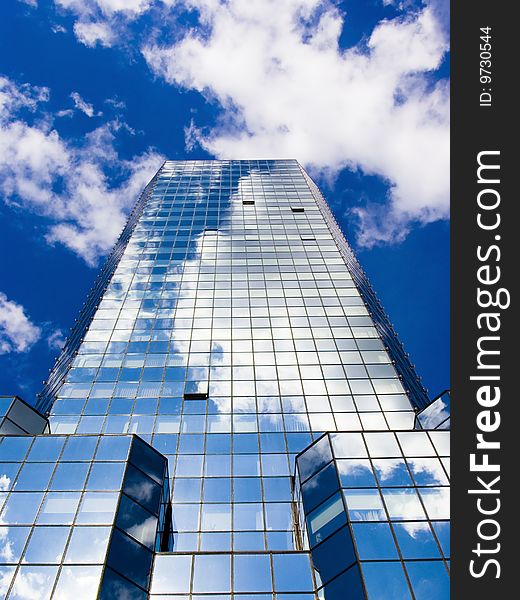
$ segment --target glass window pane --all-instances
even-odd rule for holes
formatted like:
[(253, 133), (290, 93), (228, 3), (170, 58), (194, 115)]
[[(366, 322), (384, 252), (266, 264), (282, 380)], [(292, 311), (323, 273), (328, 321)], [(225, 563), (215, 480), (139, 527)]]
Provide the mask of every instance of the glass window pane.
[(290, 479), (285, 477), (277, 477), (275, 478), (263, 478), (264, 497), (266, 502), (273, 501), (292, 501), (292, 496)]
[(358, 487), (376, 487), (376, 481), (369, 461), (364, 459), (354, 459), (350, 460), (339, 460), (336, 462), (342, 486), (347, 488)]
[(241, 504), (233, 504), (233, 527), (235, 531), (252, 530), (260, 530), (264, 529), (264, 522), (262, 504), (258, 503), (245, 503)]
[(49, 492), (45, 498), (37, 521), (40, 524), (71, 524), (74, 518), (80, 498), (80, 494), (73, 492)]
[[(200, 551), (230, 551), (232, 547), (231, 537), (231, 533), (219, 532), (208, 532), (200, 534)], [(197, 536), (195, 533), (195, 550), (197, 547)]]
[(449, 485), (449, 482), (440, 460), (436, 458), (414, 458), (407, 461), (409, 465), (416, 484), (420, 486), (437, 485)]
[(305, 511), (309, 512), (325, 499), (329, 497), (339, 489), (338, 475), (334, 461), (314, 475), (304, 483), (301, 487), (302, 494)]
[(312, 546), (322, 541), (346, 522), (346, 517), (344, 505), (340, 494), (335, 494), (332, 498), (323, 503), (308, 516), (309, 535)]
[[(156, 554), (152, 582), (150, 590), (152, 594), (169, 593), (189, 593), (190, 589), (191, 572), (192, 556), (186, 555), (174, 555)], [(171, 577), (174, 572), (175, 576)]]
[(86, 489), (91, 490), (120, 490), (125, 463), (114, 462), (110, 463), (97, 462), (92, 465), (87, 484)]
[(272, 583), (269, 555), (243, 555), (237, 554), (234, 558), (234, 592), (268, 592), (272, 590)]
[(159, 505), (162, 489), (157, 483), (148, 477), (141, 471), (129, 464), (127, 467), (124, 479), (123, 491), (136, 501), (152, 512), (157, 513)]
[(11, 437), (7, 436), (0, 439), (0, 460), (5, 461), (23, 461), (32, 441), (32, 437)]
[(231, 502), (231, 478), (206, 478), (204, 481), (204, 502)]
[(12, 491), (4, 507), (2, 515), (2, 520), (4, 524), (33, 524), (43, 497), (43, 493), (27, 492), (16, 493)]
[(21, 566), (15, 578), (13, 588), (9, 597), (18, 600), (27, 600), (27, 598), (38, 598), (38, 600), (47, 600), (50, 596), (56, 577), (58, 566)]
[(85, 492), (77, 516), (76, 522), (82, 524), (112, 524), (117, 504), (118, 497), (118, 493)]
[(71, 491), (78, 490), (83, 490), (90, 463), (86, 462), (67, 462), (63, 463), (59, 462), (57, 466), (51, 484), (50, 489), (55, 490), (67, 490)]
[(231, 504), (203, 504), (202, 521), (202, 529), (206, 531), (227, 531), (231, 530)]
[(382, 489), (384, 499), (389, 515), (391, 519), (406, 520), (416, 519), (418, 520), (425, 519), (425, 514), (419, 499), (415, 490), (410, 488), (398, 488), (394, 489)]
[(361, 433), (338, 433), (331, 436), (335, 458), (366, 458), (368, 455)]
[(14, 487), (15, 491), (45, 491), (47, 488), (53, 471), (55, 466), (53, 463), (25, 463), (20, 472)]
[(226, 593), (231, 591), (231, 555), (196, 555), (194, 565), (193, 593)]
[(41, 437), (37, 437), (34, 442), (28, 455), (27, 460), (32, 461), (44, 461), (55, 462), (58, 460), (66, 438), (59, 436), (43, 436)]
[(382, 486), (409, 486), (413, 485), (411, 477), (405, 463), (402, 459), (378, 459), (373, 461), (374, 469), (377, 475), (379, 482)]
[(98, 596), (98, 590), (102, 572), (102, 566), (64, 566), (61, 571), (57, 584), (53, 594), (53, 600), (69, 600), (72, 598), (81, 598), (81, 600), (95, 600)]
[(157, 482), (157, 483), (162, 484), (165, 466), (165, 461), (163, 457), (153, 449), (137, 438), (134, 438), (131, 449), (129, 459), (132, 463)]
[(242, 531), (240, 532), (234, 532), (233, 537), (233, 549), (236, 551), (261, 551), (265, 549), (264, 533), (261, 531)]
[(30, 539), (24, 555), (24, 562), (31, 563), (41, 563), (60, 564), (67, 539), (70, 531), (69, 527), (35, 527)]
[(344, 526), (325, 541), (313, 549), (312, 554), (312, 561), (315, 569), (318, 582), (325, 583), (332, 579), (352, 564), (357, 560), (349, 527)]
[(273, 554), (273, 561), (275, 588), (275, 592), (312, 592), (314, 588), (313, 584), (309, 559), (307, 554), (294, 554)]
[(353, 523), (352, 526), (360, 560), (375, 560), (398, 559), (398, 556), (393, 537), (388, 523)]
[(270, 530), (279, 530), (292, 531), (294, 527), (291, 507), (291, 503), (265, 503), (266, 521), (266, 528)]
[(450, 431), (430, 431), (429, 436), (433, 443), (437, 451), (440, 456), (450, 456)]
[[(198, 530), (199, 528), (200, 504), (177, 504), (173, 506), (173, 514), (174, 530), (181, 531), (191, 531)], [(231, 529), (228, 527), (223, 530)]]
[(379, 433), (365, 433), (364, 435), (368, 448), (370, 456), (374, 458), (384, 458), (399, 457), (403, 455), (396, 441), (394, 433), (384, 432)]
[(0, 556), (3, 563), (17, 563), (19, 560), (30, 531), (30, 527), (6, 527), (2, 526), (0, 529)]
[(123, 493), (119, 504), (116, 525), (138, 541), (152, 550), (154, 549), (156, 531), (158, 521), (156, 517), (134, 502)]
[(107, 558), (107, 565), (111, 567), (144, 589), (148, 587), (151, 570), (153, 554), (135, 541), (117, 529), (114, 529), (109, 547)]
[(77, 437), (69, 437), (60, 460), (79, 461), (83, 460), (88, 461), (92, 459), (98, 440), (98, 436), (77, 436)]
[(328, 435), (323, 437), (301, 455), (298, 457), (298, 467), (301, 480), (304, 481), (315, 473), (332, 460), (332, 454)]
[(435, 456), (435, 450), (426, 432), (399, 432), (397, 435), (405, 456), (410, 457), (431, 456)]
[(8, 567), (2, 566), (0, 569), (0, 593), (6, 595), (11, 583), (13, 577), (15, 572), (15, 567)]
[(92, 564), (103, 564), (111, 530), (109, 527), (74, 527), (72, 532), (65, 559), (65, 563)]
[(368, 595), (371, 600), (387, 600), (390, 598), (395, 598), (401, 600), (411, 600), (411, 596), (403, 568), (399, 562), (373, 562), (371, 563), (362, 563), (362, 571)]
[(446, 569), (442, 561), (420, 561), (416, 562), (406, 562), (406, 568), (408, 572), (414, 593), (417, 600), (449, 600), (450, 596), (450, 590), (449, 577)]
[(419, 488), (419, 492), (425, 506), (428, 515), (430, 519), (450, 519), (450, 488), (446, 487), (441, 488)]
[(417, 522), (394, 523), (393, 527), (402, 556), (406, 559), (423, 558), (430, 558), (435, 559), (440, 558), (440, 554), (439, 549), (431, 531), (428, 522)]
[[(179, 478), (174, 481), (173, 498), (174, 502), (199, 502), (201, 498), (201, 491), (202, 479), (198, 478)], [(205, 482), (205, 489), (210, 480), (208, 478)], [(209, 498), (204, 498), (209, 502)]]
[(17, 474), (20, 468), (20, 463), (4, 463), (0, 465), (0, 491), (5, 492), (11, 489)]
[(130, 436), (126, 437), (120, 436), (117, 437), (113, 436), (105, 436), (100, 439), (96, 454), (96, 460), (126, 460), (130, 444), (132, 439)]
[(241, 478), (235, 477), (233, 480), (233, 498), (235, 502), (258, 502), (262, 500), (262, 492), (260, 483), (260, 479), (248, 478)]
[(103, 573), (101, 588), (98, 596), (98, 600), (111, 600), (115, 598), (127, 598), (133, 600), (148, 600), (148, 594), (127, 579), (122, 577), (112, 569), (108, 567), (106, 567)]

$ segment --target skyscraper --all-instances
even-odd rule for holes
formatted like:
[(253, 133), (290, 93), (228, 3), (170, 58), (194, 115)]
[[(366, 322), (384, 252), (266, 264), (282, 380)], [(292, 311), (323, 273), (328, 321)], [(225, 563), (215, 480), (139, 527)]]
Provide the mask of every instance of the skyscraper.
[(167, 161), (145, 189), (101, 272), (35, 406), (44, 420), (19, 399), (3, 398), (0, 448), (2, 503), (0, 538), (0, 590), (7, 598), (201, 600), (448, 599), (448, 454), (446, 395), (431, 404), (368, 282), (317, 187), (296, 160)]

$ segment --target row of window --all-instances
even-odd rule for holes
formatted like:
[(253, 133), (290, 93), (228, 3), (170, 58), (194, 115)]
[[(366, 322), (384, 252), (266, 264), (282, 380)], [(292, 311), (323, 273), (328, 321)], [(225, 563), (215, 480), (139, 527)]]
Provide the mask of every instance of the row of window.
[[(232, 269), (229, 262), (238, 262), (226, 260), (222, 263), (214, 264), (215, 260), (194, 261), (195, 267), (191, 261), (178, 266), (173, 273), (168, 273), (166, 281), (180, 281), (186, 277), (192, 277), (197, 281), (200, 275), (204, 281), (206, 275), (210, 276), (238, 274), (274, 274), (279, 274), (285, 280), (294, 280), (294, 273), (328, 273), (331, 277), (339, 279), (351, 279), (346, 274), (343, 263), (335, 262), (331, 263), (325, 262), (321, 259), (314, 259), (310, 262), (305, 260), (302, 265), (302, 260), (298, 259), (279, 264), (273, 264), (259, 265), (247, 263), (242, 265), (234, 265)], [(135, 269), (139, 261), (128, 261), (118, 268), (116, 277), (130, 275), (137, 276)], [(161, 282), (165, 281), (164, 274), (152, 275), (144, 273), (149, 276), (142, 279)], [(148, 260), (145, 264), (148, 266)], [(284, 264), (288, 262), (292, 264)]]
[[(324, 396), (324, 402), (327, 407), (327, 395), (350, 395), (349, 381), (371, 377), (378, 393), (385, 393), (375, 380), (396, 377), (394, 367), (390, 365), (338, 365), (342, 353), (327, 358), (326, 353), (320, 353), (321, 366), (313, 364), (315, 361), (299, 357), (300, 371), (297, 366), (283, 366), (283, 354), (279, 357), (278, 367), (271, 365), (262, 365), (262, 359), (254, 366), (254, 356), (244, 357), (235, 367), (218, 365), (232, 365), (231, 355), (225, 356), (211, 355), (200, 353), (199, 357), (188, 355), (191, 362), (190, 367), (183, 366), (179, 358), (188, 358), (183, 356), (163, 361), (167, 363), (167, 367), (150, 365), (142, 367), (143, 360), (132, 358), (125, 358), (123, 367), (103, 367), (98, 370), (90, 368), (73, 368), (67, 376), (67, 383), (94, 383), (91, 396), (104, 397), (115, 395), (109, 384), (117, 382), (159, 382), (180, 384), (170, 388), (180, 390), (170, 396), (183, 395), (182, 382), (225, 381), (232, 382), (234, 396), (255, 396), (278, 395), (278, 386), (284, 390), (282, 395)], [(319, 412), (323, 410), (318, 406), (313, 412)], [(68, 392), (63, 392), (64, 397), (69, 396)], [(272, 391), (265, 392), (269, 388), (276, 388)], [(150, 363), (161, 364), (150, 359)], [(217, 364), (207, 366), (210, 361)], [(88, 390), (80, 395), (88, 395)]]
[[(206, 319), (246, 319), (251, 323), (250, 319), (267, 319), (269, 326), (306, 325), (312, 323), (320, 326), (329, 324), (328, 319), (345, 315), (348, 319), (367, 315), (366, 307), (358, 305), (342, 306), (309, 306), (295, 307), (290, 318), (286, 307), (270, 306), (242, 306), (235, 302), (228, 306), (212, 305), (192, 305), (185, 307), (180, 298), (179, 304), (165, 314), (154, 306), (150, 308), (148, 303), (137, 302), (114, 303), (115, 308), (105, 308), (99, 310), (90, 325), (90, 329), (129, 329), (129, 325), (144, 324), (136, 329), (161, 329), (173, 327), (175, 323), (207, 323)], [(285, 348), (293, 351), (296, 343), (299, 350), (316, 348), (316, 340), (289, 340)], [(338, 349), (335, 341), (331, 338), (329, 342), (320, 340), (320, 349), (329, 351)], [(343, 346), (341, 350), (357, 351), (356, 343), (351, 339), (347, 344), (346, 340), (340, 342)], [(367, 324), (367, 321), (358, 322), (353, 325)], [(244, 322), (231, 320), (231, 324)], [(104, 306), (111, 306), (107, 301)], [(303, 348), (304, 343), (310, 344)]]
[[(53, 408), (53, 414), (80, 414), (89, 410), (91, 414), (124, 414), (134, 412), (138, 414), (167, 414), (220, 415), (236, 413), (237, 417), (241, 415), (257, 413), (261, 415), (291, 414), (338, 413), (390, 412), (412, 410), (405, 395), (374, 396), (369, 394), (352, 396), (346, 395), (328, 396), (238, 396), (197, 400), (191, 399), (183, 401), (181, 396), (160, 398), (151, 396), (136, 398), (137, 386), (130, 384), (117, 390), (127, 392), (113, 398), (100, 396), (91, 398), (87, 401), (84, 395), (74, 398), (60, 398)], [(272, 416), (273, 421), (277, 418)]]
[[(200, 531), (176, 532), (174, 539), (174, 547), (177, 552), (222, 552), (289, 551), (296, 549), (292, 531), (284, 531), (262, 530), (264, 531)], [(179, 505), (180, 513), (182, 510)]]
[[(175, 594), (202, 593), (229, 594), (232, 590), (237, 593), (258, 593), (275, 591), (279, 593), (294, 592), (312, 594), (314, 589), (308, 553), (288, 553), (274, 554), (236, 555), (225, 554), (167, 555), (156, 555), (150, 592), (154, 594)], [(176, 573), (176, 577), (171, 577), (170, 573)]]
[[(170, 352), (166, 351), (152, 357), (146, 352), (134, 351), (109, 357), (103, 362), (103, 366), (110, 367), (129, 366), (142, 366), (144, 359), (147, 366), (173, 366), (194, 365), (207, 366), (211, 363), (209, 357), (220, 357), (220, 366), (232, 365), (229, 361), (232, 356), (236, 365), (256, 363), (276, 364), (274, 358), (278, 353), (280, 362), (286, 353), (290, 353), (286, 358), (292, 357), (289, 364), (296, 364), (297, 353), (301, 353), (300, 360), (306, 364), (318, 364), (326, 359), (332, 359), (326, 364), (361, 364), (358, 360), (357, 352), (380, 352), (384, 349), (380, 338), (342, 338), (290, 339), (222, 339), (217, 342), (209, 340), (191, 340), (191, 345), (178, 343), (176, 348), (173, 344)], [(102, 356), (78, 357), (74, 363), (75, 367), (98, 365)], [(242, 353), (246, 354), (246, 360), (239, 360)], [(257, 361), (252, 360), (255, 355), (259, 355)], [(379, 363), (365, 361), (367, 365)], [(337, 355), (341, 360), (336, 360)], [(269, 362), (264, 361), (269, 357)]]
[[(155, 206), (148, 204), (146, 209), (142, 212), (140, 224), (148, 224), (163, 220), (174, 221), (179, 217), (181, 221), (185, 218), (208, 216), (212, 217), (220, 214), (224, 217), (243, 219), (257, 216), (275, 220), (293, 218), (298, 223), (305, 219), (300, 216), (303, 212), (308, 219), (312, 219), (320, 215), (319, 209), (314, 202), (295, 201), (291, 199), (280, 196), (276, 193), (271, 194), (267, 193), (258, 196), (242, 194), (232, 197), (227, 204), (223, 202), (216, 204), (209, 197), (207, 205), (203, 202), (191, 203), (183, 202), (183, 196), (176, 198), (170, 207), (164, 203)], [(295, 212), (294, 208), (304, 210), (301, 212)], [(292, 217), (293, 213), (298, 216)]]
[[(128, 285), (116, 282), (106, 294), (105, 299), (110, 300), (144, 300), (143, 307), (154, 307), (153, 299), (170, 299), (175, 300), (179, 308), (190, 308), (197, 299), (211, 299), (215, 302), (206, 302), (205, 305), (244, 307), (249, 306), (268, 306), (281, 307), (303, 306), (307, 304), (321, 306), (343, 306), (363, 305), (358, 293), (349, 279), (341, 286), (336, 286), (329, 285), (317, 286), (314, 282), (283, 285), (277, 282), (270, 285), (262, 285), (247, 287), (243, 285), (214, 285), (210, 283), (198, 285), (187, 278), (188, 285), (184, 285), (181, 290), (178, 281), (171, 285), (151, 286), (150, 290), (128, 289)], [(145, 275), (157, 273), (158, 267), (140, 267), (141, 274)], [(222, 299), (229, 299), (229, 303), (221, 302)], [(163, 281), (168, 281), (168, 277), (165, 273)], [(161, 280), (151, 279), (156, 282)]]
[[(113, 288), (117, 290), (123, 286), (128, 290), (155, 291), (177, 291), (176, 297), (184, 295), (185, 291), (224, 290), (266, 290), (269, 294), (272, 289), (301, 290), (300, 294), (309, 288), (332, 288), (340, 290), (342, 288), (354, 288), (353, 282), (349, 279), (339, 278), (335, 280), (324, 273), (322, 277), (303, 277), (284, 280), (273, 277), (259, 277), (239, 278), (229, 281), (219, 279), (203, 278), (196, 280), (189, 277), (177, 280), (169, 280), (165, 282), (157, 282), (147, 276), (143, 277), (138, 274), (132, 278), (122, 275), (113, 280), (108, 296)], [(368, 320), (365, 324), (372, 324)]]
[(263, 415), (255, 416), (246, 415), (241, 418), (233, 418), (229, 415), (210, 415), (206, 416), (189, 415), (182, 418), (180, 416), (137, 414), (130, 415), (86, 416), (80, 417), (54, 414), (51, 419), (51, 428), (53, 432), (66, 434), (91, 434), (99, 432), (115, 434), (137, 433), (146, 440), (151, 434), (186, 433), (274, 433), (284, 431), (291, 433), (334, 431), (341, 431), (348, 429), (355, 431), (385, 430), (397, 428), (409, 427), (413, 425), (414, 413), (410, 411), (386, 414), (382, 412), (350, 413), (315, 413), (309, 416), (296, 414), (273, 415), (266, 419)]

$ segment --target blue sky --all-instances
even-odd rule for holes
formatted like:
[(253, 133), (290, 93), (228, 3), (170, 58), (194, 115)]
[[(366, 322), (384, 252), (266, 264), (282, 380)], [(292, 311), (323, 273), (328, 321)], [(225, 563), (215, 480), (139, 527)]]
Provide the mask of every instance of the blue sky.
[(3, 0), (0, 11), (0, 394), (16, 393), (32, 402), (73, 324), (100, 265), (115, 240), (138, 193), (164, 159), (295, 157), (308, 169), (320, 185), (431, 395), (449, 387), (449, 96), (447, 1), (350, 0), (344, 3), (325, 0), (185, 0)]

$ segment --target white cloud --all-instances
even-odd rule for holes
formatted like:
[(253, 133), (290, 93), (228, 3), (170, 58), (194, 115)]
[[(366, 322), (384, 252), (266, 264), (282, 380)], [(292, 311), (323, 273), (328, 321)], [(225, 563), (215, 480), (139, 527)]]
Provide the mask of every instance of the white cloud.
[[(51, 127), (48, 117), (30, 124), (21, 118), (18, 112), (22, 109), (36, 110), (38, 103), (48, 100), (48, 89), (17, 85), (5, 78), (0, 78), (0, 191), (7, 202), (47, 217), (52, 221), (45, 239), (50, 243), (61, 243), (83, 258), (89, 265), (95, 265), (99, 257), (107, 253), (124, 227), (126, 216), (143, 188), (159, 167), (163, 158), (151, 149), (127, 161), (120, 159), (114, 148), (117, 133), (126, 127), (118, 121), (108, 122), (86, 135), (79, 146), (66, 141)], [(121, 177), (122, 184), (113, 185), (107, 172)]]
[(166, 47), (150, 44), (143, 48), (143, 54), (154, 72), (172, 84), (198, 91), (223, 108), (221, 119), (211, 130), (200, 130), (193, 122), (185, 131), (187, 148), (197, 142), (217, 157), (296, 157), (314, 173), (333, 177), (345, 167), (384, 178), (389, 186), (389, 197), (355, 210), (361, 226), (359, 241), (365, 245), (402, 239), (413, 222), (425, 223), (448, 217), (449, 207), (449, 94), (447, 82), (430, 80), (430, 74), (438, 68), (448, 49), (446, 34), (430, 5), (402, 17), (380, 21), (364, 44), (343, 51), (337, 42), (345, 24), (343, 14), (329, 0), (233, 0), (223, 3), (212, 0), (188, 0), (187, 6), (199, 10), (201, 27), (191, 29), (176, 43)]
[(190, 124), (184, 128), (185, 149), (190, 152), (198, 145), (203, 141), (203, 136), (199, 128), (196, 127), (193, 119), (191, 119)]
[(26, 352), (38, 341), (41, 335), (41, 329), (32, 323), (22, 306), (13, 301), (8, 299), (4, 293), (0, 292), (0, 355), (15, 352), (19, 353)]
[(61, 350), (66, 342), (66, 337), (61, 329), (57, 329), (48, 335), (47, 340), (47, 344), (50, 350)]
[[(153, 0), (54, 0), (55, 5), (59, 8), (72, 14), (76, 19), (73, 28), (75, 34), (80, 42), (90, 47), (98, 45), (111, 46), (119, 39), (124, 28), (124, 23), (135, 20), (150, 9), (154, 4)], [(164, 2), (168, 3), (175, 0), (161, 0), (160, 5)]]
[(102, 12), (108, 15), (118, 12), (124, 12), (132, 14), (141, 14), (149, 9), (152, 4), (152, 0), (95, 0)]
[(18, 86), (4, 76), (0, 75), (0, 118), (6, 118), (12, 112), (22, 108), (26, 108), (34, 112), (39, 103), (48, 101), (49, 97), (49, 89), (45, 87), (31, 86), (28, 84), (23, 84)]
[(97, 116), (102, 116), (102, 112), (95, 112), (93, 105), (84, 100), (78, 92), (72, 92), (70, 95), (74, 103), (74, 106), (90, 118)]
[(55, 4), (61, 7), (72, 11), (76, 14), (81, 16), (99, 13), (109, 16), (118, 13), (127, 13), (130, 15), (136, 15), (141, 14), (149, 9), (152, 4), (152, 0), (55, 0)]
[(116, 36), (111, 27), (107, 24), (102, 22), (78, 21), (73, 25), (73, 31), (80, 42), (89, 47), (95, 47), (98, 43), (101, 45), (107, 47), (111, 46), (114, 42)]
[(56, 117), (72, 117), (74, 114), (74, 110), (72, 109), (65, 109), (61, 110), (56, 113)]
[(51, 31), (52, 29), (53, 33), (66, 33), (67, 31), (67, 30), (64, 26), (57, 24), (51, 26)]
[[(91, 133), (86, 150), (88, 157), (75, 165), (75, 175), (69, 183), (75, 187), (71, 197), (64, 207), (64, 221), (51, 227), (46, 239), (51, 243), (62, 243), (82, 257), (91, 265), (95, 265), (99, 256), (106, 254), (123, 229), (128, 212), (135, 202), (139, 194), (160, 166), (162, 158), (154, 152), (148, 152), (130, 161), (119, 161), (125, 172), (125, 181), (120, 186), (111, 189), (103, 168), (104, 164), (119, 162), (112, 147), (113, 134), (110, 126), (105, 126)], [(101, 154), (106, 151), (107, 155), (95, 155), (98, 150)]]
[(437, 81), (433, 75), (448, 51), (449, 0), (424, 0), (419, 9), (413, 0), (381, 0), (382, 5), (392, 4), (404, 13), (400, 17), (381, 21), (357, 46), (344, 50), (339, 47), (340, 34), (349, 27), (349, 15), (341, 12), (334, 0), (227, 0), (67, 0), (54, 0), (55, 5), (75, 18), (74, 31), (79, 41), (89, 46), (109, 46), (127, 40), (128, 25), (148, 12), (172, 9), (170, 16), (187, 9), (199, 17), (199, 26), (171, 32), (175, 43), (163, 47), (150, 42), (142, 50), (153, 71), (172, 84), (201, 92), (208, 100), (221, 106), (222, 114), (213, 128), (203, 128), (192, 120), (185, 129), (185, 147), (189, 152), (198, 144), (217, 157), (296, 157), (314, 174), (333, 179), (344, 168), (383, 178), (388, 183), (388, 196), (361, 202), (349, 211), (358, 218), (360, 243), (366, 245), (403, 240), (412, 225), (447, 218), (449, 210), (449, 90), (447, 81)]
[(126, 106), (125, 102), (116, 97), (112, 98), (109, 98), (105, 100), (105, 104), (106, 104), (117, 110), (122, 110), (126, 108)]

